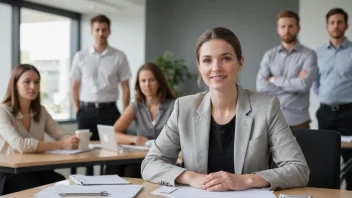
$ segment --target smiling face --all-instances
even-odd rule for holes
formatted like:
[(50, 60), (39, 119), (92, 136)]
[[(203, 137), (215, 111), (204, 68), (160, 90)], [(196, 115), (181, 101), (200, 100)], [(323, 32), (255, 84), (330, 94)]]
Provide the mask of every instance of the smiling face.
[(238, 78), (238, 74), (243, 64), (243, 58), (240, 60), (237, 59), (236, 54), (233, 47), (228, 43), (224, 40), (220, 39), (213, 39), (206, 42), (200, 47), (199, 52), (198, 68), (204, 82), (210, 89), (221, 90), (235, 86)]
[(141, 70), (138, 77), (139, 79), (139, 84), (141, 91), (146, 97), (151, 96), (156, 96), (158, 92), (158, 90), (160, 86), (155, 77), (152, 71), (148, 70)]
[(24, 72), (19, 78), (16, 84), (16, 91), (18, 92), (18, 96), (23, 99), (31, 101), (35, 100), (38, 96), (38, 95), (40, 88), (40, 78), (36, 72), (32, 70), (31, 70)]

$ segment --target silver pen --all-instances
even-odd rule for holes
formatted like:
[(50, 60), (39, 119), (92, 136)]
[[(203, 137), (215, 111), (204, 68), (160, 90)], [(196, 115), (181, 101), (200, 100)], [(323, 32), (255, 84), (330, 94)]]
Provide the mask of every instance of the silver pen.
[(65, 197), (80, 196), (107, 196), (110, 194), (106, 191), (102, 191), (98, 193), (59, 193), (59, 196), (61, 197)]

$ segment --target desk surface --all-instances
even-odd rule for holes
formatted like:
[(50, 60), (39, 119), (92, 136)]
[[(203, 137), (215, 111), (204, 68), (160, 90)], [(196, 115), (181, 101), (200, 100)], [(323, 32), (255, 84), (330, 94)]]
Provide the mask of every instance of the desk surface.
[(341, 148), (344, 149), (352, 149), (352, 142), (346, 143), (348, 142), (342, 142), (341, 144)]
[[(274, 192), (277, 198), (278, 198), (280, 194), (303, 195), (309, 195), (313, 198), (352, 198), (352, 191), (338, 190), (331, 189), (313, 188), (297, 188), (295, 189), (281, 190)], [(144, 187), (142, 191), (138, 194), (137, 198), (160, 198), (160, 196), (155, 196), (150, 193), (161, 186), (160, 185), (151, 183), (140, 179), (125, 178), (134, 184), (143, 185)], [(31, 197), (38, 192), (43, 189), (49, 186), (54, 185), (52, 184), (51, 184), (15, 193), (3, 196), (1, 197), (6, 198)], [(65, 181), (57, 183), (62, 183), (67, 185), (72, 184), (69, 180), (65, 180)], [(90, 198), (94, 198), (91, 195)], [(82, 196), (78, 198), (83, 198)]]
[(60, 168), (68, 168), (101, 164), (105, 164), (116, 165), (121, 164), (140, 163), (145, 157), (148, 151), (132, 151), (120, 153), (115, 151), (111, 151), (102, 149), (93, 149), (93, 150), (76, 154), (46, 154), (42, 153), (30, 154), (22, 154), (0, 155), (0, 168), (1, 172), (17, 173), (24, 172), (43, 170), (50, 170)]

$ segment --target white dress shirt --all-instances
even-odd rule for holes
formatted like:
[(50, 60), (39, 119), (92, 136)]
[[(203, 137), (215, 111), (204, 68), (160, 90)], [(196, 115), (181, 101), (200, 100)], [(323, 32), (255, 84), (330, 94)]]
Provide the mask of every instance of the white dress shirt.
[(109, 46), (100, 54), (95, 51), (93, 46), (87, 49), (77, 52), (74, 57), (72, 65), (71, 76), (72, 80), (80, 81), (81, 84), (80, 89), (80, 101), (89, 102), (115, 102), (118, 98), (118, 84), (123, 81), (129, 80), (131, 77), (131, 73), (127, 59), (123, 52), (110, 46)]

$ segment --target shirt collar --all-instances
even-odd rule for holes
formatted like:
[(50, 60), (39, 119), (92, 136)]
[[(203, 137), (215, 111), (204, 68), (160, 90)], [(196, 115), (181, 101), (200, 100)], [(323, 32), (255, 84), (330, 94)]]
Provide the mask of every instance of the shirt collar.
[[(297, 42), (293, 48), (287, 53), (289, 53), (293, 51), (300, 51), (302, 48), (302, 46), (298, 40)], [(279, 44), (278, 51), (281, 52), (286, 52), (286, 51), (281, 44), (280, 46)]]
[[(23, 116), (21, 112), (18, 112), (16, 116), (16, 120), (17, 119), (19, 120), (23, 118)], [(33, 118), (35, 114), (33, 111), (32, 112), (31, 110), (30, 117)]]
[[(105, 49), (100, 55), (106, 55), (111, 49), (111, 48), (108, 44), (107, 47)], [(94, 48), (94, 46), (91, 46), (89, 49), (89, 53), (92, 54), (97, 53)]]
[[(336, 49), (341, 48), (345, 49), (346, 48), (347, 48), (350, 41), (346, 38), (348, 37), (345, 37), (343, 41)], [(334, 48), (335, 47), (331, 44), (330, 40), (327, 46), (328, 49)]]

